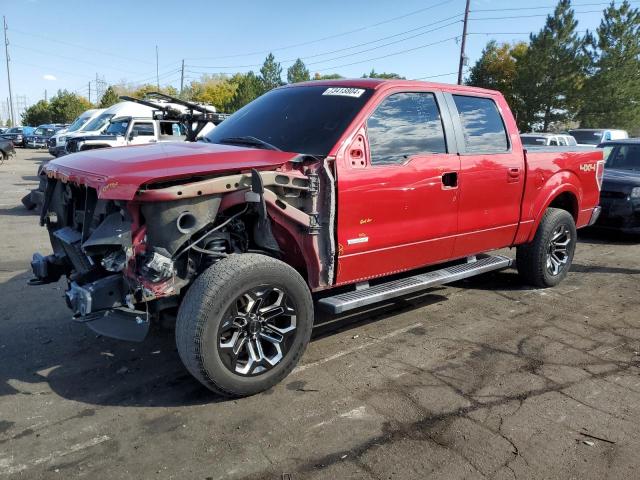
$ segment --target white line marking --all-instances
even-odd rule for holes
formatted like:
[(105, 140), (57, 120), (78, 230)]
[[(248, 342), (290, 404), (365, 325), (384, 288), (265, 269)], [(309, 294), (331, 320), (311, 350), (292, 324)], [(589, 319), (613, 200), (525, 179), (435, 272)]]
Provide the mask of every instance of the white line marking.
[(385, 340), (406, 332), (417, 327), (423, 326), (423, 322), (419, 322), (400, 329), (395, 330), (373, 340), (342, 351), (314, 362), (296, 367), (292, 373), (293, 375), (334, 360), (362, 349), (380, 343)]
[(0, 475), (11, 475), (27, 469), (74, 453), (110, 440), (110, 437), (105, 434), (71, 446), (66, 450), (55, 451), (43, 457), (37, 458), (27, 462), (26, 464), (13, 464), (13, 456), (8, 458), (0, 458)]

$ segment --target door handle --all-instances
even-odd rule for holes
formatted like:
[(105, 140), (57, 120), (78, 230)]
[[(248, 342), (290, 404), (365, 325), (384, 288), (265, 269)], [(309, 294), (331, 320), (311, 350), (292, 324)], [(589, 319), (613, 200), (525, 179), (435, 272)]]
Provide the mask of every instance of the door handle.
[(447, 172), (442, 174), (441, 180), (442, 182), (443, 188), (457, 188), (458, 186), (458, 173), (456, 172)]
[(520, 168), (515, 167), (517, 168), (509, 168), (508, 173), (508, 181), (511, 182), (516, 182), (519, 180), (520, 176)]

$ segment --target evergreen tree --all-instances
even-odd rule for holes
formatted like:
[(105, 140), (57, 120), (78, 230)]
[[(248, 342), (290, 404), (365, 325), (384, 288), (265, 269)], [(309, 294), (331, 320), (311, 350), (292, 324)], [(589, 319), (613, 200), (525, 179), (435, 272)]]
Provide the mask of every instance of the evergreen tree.
[(120, 102), (119, 97), (115, 90), (112, 86), (109, 86), (104, 93), (101, 99), (100, 98), (99, 108), (107, 108), (115, 104)]
[(295, 83), (302, 82), (310, 80), (310, 74), (303, 61), (299, 57), (292, 66), (288, 68), (287, 73), (287, 79), (288, 83)]
[(597, 128), (620, 128), (629, 130), (636, 134), (640, 134), (640, 12), (625, 0), (618, 8), (613, 2), (604, 10), (604, 16), (594, 35), (588, 34), (587, 39), (592, 66), (592, 70), (583, 90), (583, 103), (579, 116), (581, 126)]
[(266, 58), (260, 70), (260, 79), (262, 86), (262, 93), (264, 93), (283, 84), (282, 79), (282, 68), (280, 63), (276, 62), (274, 56), (271, 52)]
[(577, 22), (569, 0), (560, 0), (553, 14), (548, 16), (545, 25), (539, 33), (530, 35), (529, 48), (518, 63), (517, 73), (514, 86), (522, 103), (518, 120), (519, 127), (524, 130), (535, 128), (547, 132), (553, 123), (563, 123), (573, 118), (579, 107), (580, 96), (579, 92), (585, 77), (586, 57), (583, 53), (584, 40), (577, 35)]

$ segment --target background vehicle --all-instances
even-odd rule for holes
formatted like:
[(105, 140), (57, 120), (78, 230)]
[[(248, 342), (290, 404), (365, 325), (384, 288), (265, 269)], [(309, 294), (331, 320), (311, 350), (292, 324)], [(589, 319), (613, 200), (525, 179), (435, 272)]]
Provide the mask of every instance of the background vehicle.
[(362, 79), (299, 83), (272, 90), (229, 117), (200, 141), (83, 152), (55, 160), (46, 165), (47, 193), (40, 220), (50, 231), (54, 255), (33, 255), (34, 284), (47, 283), (68, 276), (67, 302), (76, 318), (101, 334), (140, 341), (159, 317), (176, 318), (176, 347), (187, 369), (208, 388), (228, 396), (252, 395), (279, 382), (296, 366), (311, 336), (314, 312), (312, 291), (319, 295), (318, 306), (335, 314), (512, 265), (512, 259), (482, 252), (516, 246), (517, 269), (524, 282), (541, 288), (557, 285), (569, 272), (576, 243), (576, 229), (592, 224), (598, 216), (599, 187), (604, 168), (601, 150), (523, 150), (513, 116), (501, 93), (469, 87), (411, 81)]
[(35, 129), (34, 127), (24, 126), (10, 128), (2, 134), (1, 133), (0, 138), (11, 140), (15, 146), (24, 146), (24, 137), (32, 134)]
[(39, 126), (29, 135), (24, 135), (24, 146), (27, 148), (43, 148), (47, 147), (49, 139), (57, 132), (66, 127), (65, 125), (59, 124), (45, 124)]
[(0, 138), (0, 164), (9, 159), (10, 157), (15, 155), (15, 150), (12, 141)]
[(570, 135), (546, 133), (525, 133), (520, 135), (523, 146), (576, 146), (577, 144), (575, 138)]
[(569, 130), (569, 134), (573, 136), (580, 146), (586, 146), (597, 147), (600, 143), (611, 140), (625, 139), (628, 138), (628, 134), (625, 130), (607, 129), (579, 129)]
[(79, 131), (106, 110), (104, 109), (90, 109), (80, 115), (70, 124), (68, 128), (60, 130), (48, 140), (48, 150), (50, 154), (56, 157), (60, 155), (65, 150), (66, 138), (72, 133)]
[(600, 202), (602, 212), (596, 226), (619, 230), (625, 233), (640, 234), (640, 139), (635, 138), (606, 142), (599, 146), (607, 151), (604, 176)]
[(212, 106), (193, 103), (152, 91), (146, 99), (140, 99), (123, 96), (122, 99), (148, 109), (147, 114), (139, 117), (125, 116), (116, 116), (110, 120), (110, 124), (102, 136), (76, 136), (69, 140), (67, 147), (67, 153), (71, 153), (93, 149), (139, 145), (150, 143), (177, 141), (194, 141), (228, 116), (224, 114), (218, 114)]
[(134, 102), (125, 101), (116, 104), (104, 110), (88, 122), (85, 126), (74, 132), (65, 135), (65, 150), (58, 151), (58, 157), (69, 153), (66, 148), (66, 144), (71, 140), (81, 137), (86, 137), (102, 135), (109, 126), (112, 119), (118, 117), (132, 117), (151, 118), (152, 113), (152, 109), (146, 106), (137, 104)]

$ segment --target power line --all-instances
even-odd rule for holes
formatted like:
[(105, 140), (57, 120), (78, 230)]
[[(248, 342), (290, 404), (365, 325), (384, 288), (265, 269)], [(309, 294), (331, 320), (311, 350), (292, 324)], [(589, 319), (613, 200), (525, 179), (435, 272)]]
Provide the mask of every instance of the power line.
[(337, 65), (319, 70), (320, 72), (360, 64), (393, 56), (402, 54), (437, 45), (445, 43), (449, 41), (454, 40), (458, 38), (458, 36), (454, 36), (445, 39), (427, 44), (422, 45), (408, 49), (398, 51), (384, 55), (346, 64)]
[[(529, 15), (517, 15), (513, 16), (491, 17), (471, 18), (469, 19), (475, 21), (494, 20), (499, 20), (519, 18), (547, 17), (550, 14), (533, 14)], [(575, 14), (594, 13), (601, 13), (601, 10), (589, 10), (585, 11), (574, 11)]]
[[(307, 63), (307, 65), (316, 65), (333, 61), (357, 55), (406, 41), (457, 24), (461, 21), (456, 19), (456, 21), (431, 29), (419, 33), (414, 35), (366, 49), (335, 57), (315, 62)], [(415, 29), (357, 45), (352, 46), (309, 56), (298, 57), (305, 60), (316, 57), (325, 56), (334, 53), (353, 49), (359, 46), (372, 44), (383, 40), (401, 35), (442, 22), (442, 20), (437, 22), (419, 27)], [(231, 69), (259, 67), (263, 64), (253, 64), (251, 65), (221, 66), (211, 66), (189, 65), (191, 68), (214, 69)], [(278, 63), (284, 63), (295, 62), (298, 58), (284, 60)], [(447, 19), (459, 17), (463, 14), (459, 14)]]
[(337, 38), (359, 32), (382, 25), (427, 11), (453, 2), (455, 0), (447, 0), (398, 16), (352, 30), (327, 36), (313, 40), (298, 43), (265, 50), (228, 55), (213, 57), (195, 57), (185, 59), (187, 60), (209, 60), (244, 57), (261, 54), (266, 54), (288, 49), (295, 48), (325, 41), (331, 39)]
[[(497, 8), (491, 9), (475, 9), (471, 10), (472, 13), (479, 12), (511, 11), (529, 10), (550, 9), (554, 9), (557, 5), (550, 5), (548, 6), (520, 7)], [(595, 3), (581, 3), (579, 4), (575, 3), (571, 5), (572, 8), (576, 7), (593, 6), (605, 6), (610, 5), (611, 2), (597, 2)]]
[(127, 61), (127, 62), (134, 61), (140, 63), (152, 64), (153, 63), (145, 60), (118, 55), (94, 48), (72, 43), (53, 38), (39, 34), (17, 30), (12, 28), (11, 31), (19, 34), (42, 39), (53, 42), (81, 49), (98, 53), (102, 55), (109, 56)]

